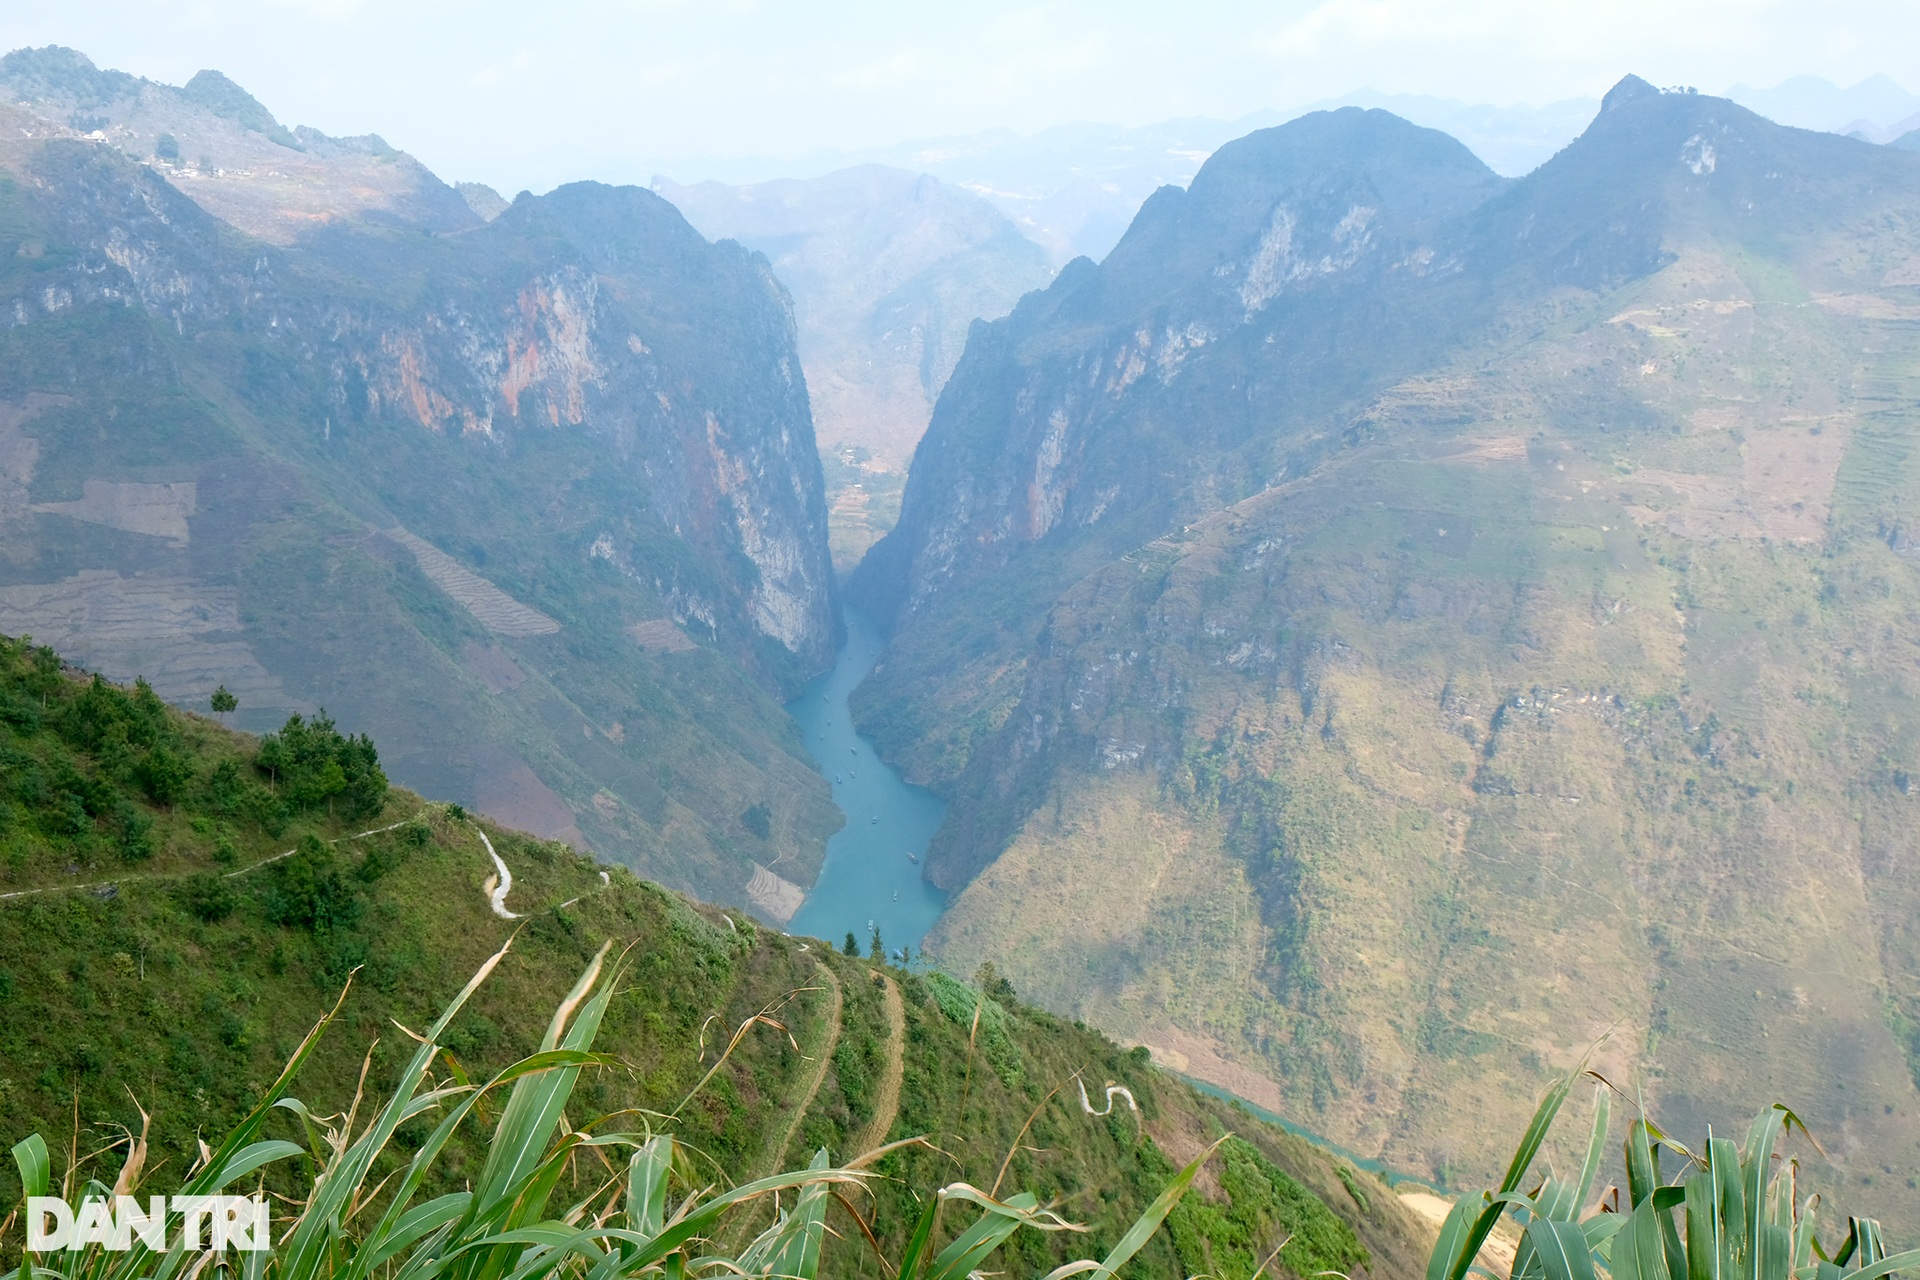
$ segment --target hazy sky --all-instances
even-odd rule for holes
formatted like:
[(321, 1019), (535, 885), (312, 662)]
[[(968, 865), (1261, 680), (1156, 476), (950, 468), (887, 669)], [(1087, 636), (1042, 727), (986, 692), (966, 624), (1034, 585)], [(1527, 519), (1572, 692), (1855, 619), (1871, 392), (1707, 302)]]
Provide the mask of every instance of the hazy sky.
[(1598, 95), (1625, 71), (1714, 92), (1811, 73), (1847, 86), (1878, 72), (1920, 90), (1920, 0), (1272, 0), (1268, 3), (1108, 0), (912, 2), (908, 0), (460, 0), (2, 0), (0, 48), (57, 43), (78, 47), (100, 64), (179, 84), (203, 66), (225, 70), (285, 121), (340, 134), (378, 132), (450, 179), (479, 178), (510, 192), (579, 177), (644, 181), (653, 166), (684, 156), (791, 156), (1006, 125), (1024, 132), (1076, 119), (1136, 124), (1181, 115), (1239, 116), (1261, 108), (1288, 108), (1364, 87), (1510, 105)]

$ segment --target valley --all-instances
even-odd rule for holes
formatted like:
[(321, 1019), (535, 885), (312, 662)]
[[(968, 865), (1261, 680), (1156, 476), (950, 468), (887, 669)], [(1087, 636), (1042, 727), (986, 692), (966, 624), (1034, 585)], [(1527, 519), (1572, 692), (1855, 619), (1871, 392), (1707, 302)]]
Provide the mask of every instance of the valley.
[[(291, 127), (218, 71), (169, 86), (52, 46), (0, 57), (0, 638), (0, 818), (0, 1128), (155, 1126), (154, 1149), (190, 1162), (198, 1133), (231, 1126), (350, 980), (340, 1035), (315, 1060), (315, 1096), (346, 1107), (362, 1064), (383, 1089), (397, 1066), (380, 1028), (418, 1025), (510, 937), (518, 949), (447, 1037), (449, 1079), (513, 1062), (600, 947), (628, 948), (585, 1103), (670, 1126), (728, 1184), (925, 1136), (888, 1155), (862, 1227), (896, 1254), (919, 1220), (914, 1188), (1010, 1177), (1111, 1243), (1180, 1165), (1229, 1132), (1240, 1135), (1135, 1271), (1248, 1276), (1270, 1245), (1288, 1274), (1414, 1275), (1434, 1233), (1376, 1174), (1449, 1192), (1495, 1182), (1543, 1092), (1584, 1068), (1675, 1132), (1728, 1132), (1774, 1101), (1794, 1108), (1797, 1193), (1904, 1221), (1920, 1204), (1920, 368), (1920, 152), (1772, 122), (1731, 100), (1625, 77), (1600, 102), (1453, 115), (1478, 147), (1374, 104), (1437, 120), (1461, 104), (1367, 94), (1308, 113), (957, 138), (915, 170), (874, 163), (754, 184), (569, 182), (539, 195), (446, 180), (382, 139)], [(1014, 1261), (1040, 1275), (1081, 1245), (1032, 1233)], [(452, 1189), (486, 1152), (464, 1136), (438, 1176)], [(1582, 1152), (1557, 1136), (1544, 1161), (1579, 1168)], [(881, 1276), (871, 1252), (831, 1274)]]

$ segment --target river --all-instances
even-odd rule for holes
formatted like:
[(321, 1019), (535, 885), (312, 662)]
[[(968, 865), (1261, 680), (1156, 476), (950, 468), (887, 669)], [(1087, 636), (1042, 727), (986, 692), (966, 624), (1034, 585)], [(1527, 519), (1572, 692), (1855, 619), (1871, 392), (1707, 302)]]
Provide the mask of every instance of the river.
[(833, 798), (846, 817), (846, 825), (828, 840), (823, 868), (813, 889), (786, 929), (796, 935), (819, 937), (838, 945), (850, 930), (865, 953), (872, 926), (877, 926), (890, 953), (904, 946), (916, 950), (945, 907), (944, 894), (920, 877), (926, 849), (945, 812), (946, 804), (926, 789), (908, 784), (879, 757), (872, 743), (855, 732), (848, 710), (848, 696), (874, 667), (884, 643), (876, 627), (860, 611), (849, 609), (843, 614), (848, 636), (832, 671), (814, 680), (787, 709), (802, 729), (808, 749), (832, 786)]

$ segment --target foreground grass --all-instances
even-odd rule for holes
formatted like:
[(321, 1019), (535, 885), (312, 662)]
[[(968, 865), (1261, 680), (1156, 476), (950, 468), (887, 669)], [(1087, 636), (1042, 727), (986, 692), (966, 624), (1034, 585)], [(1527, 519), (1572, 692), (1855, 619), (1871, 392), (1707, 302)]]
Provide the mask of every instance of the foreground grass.
[[(442, 1031), (434, 1079), (485, 1083), (539, 1051), (551, 1011), (606, 945), (624, 961), (598, 1029), (597, 1053), (572, 1084), (568, 1116), (655, 1116), (613, 1130), (672, 1137), (677, 1195), (750, 1183), (759, 1171), (802, 1170), (823, 1147), (841, 1169), (866, 1148), (921, 1136), (929, 1145), (895, 1146), (868, 1165), (855, 1195), (864, 1228), (829, 1194), (829, 1231), (880, 1245), (830, 1250), (823, 1275), (890, 1278), (934, 1190), (959, 1182), (1001, 1194), (1019, 1187), (1085, 1232), (1021, 1230), (1002, 1243), (993, 1268), (1029, 1276), (1112, 1251), (1177, 1171), (1229, 1131), (1247, 1144), (1204, 1167), (1194, 1190), (1132, 1260), (1134, 1274), (1247, 1276), (1286, 1238), (1280, 1263), (1299, 1273), (1408, 1274), (1426, 1254), (1423, 1229), (1386, 1194), (1353, 1195), (1339, 1161), (1157, 1072), (1145, 1055), (1010, 997), (846, 957), (815, 942), (773, 934), (739, 912), (693, 902), (613, 867), (390, 788), (378, 813), (349, 816), (338, 794), (277, 819), (265, 802), (224, 812), (214, 781), (233, 778), (283, 800), (287, 780), (260, 769), (260, 742), (162, 706), (152, 729), (188, 766), (166, 804), (140, 789), (141, 742), (120, 758), (65, 737), (65, 706), (94, 694), (91, 680), (19, 645), (0, 663), (0, 690), (34, 715), (0, 722), (0, 748), (87, 789), (101, 811), (74, 824), (21, 798), (13, 771), (0, 772), (1, 844), (0, 897), (0, 1146), (46, 1134), (52, 1182), (80, 1187), (144, 1131), (151, 1193), (179, 1186), (216, 1137), (241, 1127), (351, 979), (351, 990), (305, 1058), (296, 1092), (313, 1116), (344, 1116), (402, 1088), (417, 1044), (400, 1027), (423, 1033), (511, 936), (513, 946)], [(421, 1202), (478, 1186), (492, 1154), (496, 1096), (487, 1094), (421, 1173)], [(310, 1154), (263, 1167), (268, 1191), (301, 1204), (317, 1169), (303, 1121), (284, 1107), (268, 1115), (262, 1140), (295, 1142)], [(437, 1130), (438, 1112), (405, 1117), (367, 1175), (391, 1189)], [(584, 1146), (554, 1194), (572, 1205), (629, 1152)], [(773, 1220), (772, 1198), (735, 1212), (721, 1239), (736, 1254)], [(512, 871), (508, 921), (492, 913), (485, 884), (494, 869), (482, 833)], [(151, 850), (129, 859), (118, 841), (122, 811), (150, 823)], [(829, 1038), (825, 968), (841, 992), (840, 1034)], [(12, 1170), (0, 1166), (0, 1214), (24, 1192)], [(1137, 1101), (1100, 1106), (1109, 1083)], [(1085, 1081), (1098, 1114), (1083, 1110), (1076, 1081)], [(887, 983), (899, 993), (899, 1023), (888, 1010)], [(789, 1145), (795, 1102), (811, 1094)], [(17, 1232), (0, 1245), (16, 1262)]]

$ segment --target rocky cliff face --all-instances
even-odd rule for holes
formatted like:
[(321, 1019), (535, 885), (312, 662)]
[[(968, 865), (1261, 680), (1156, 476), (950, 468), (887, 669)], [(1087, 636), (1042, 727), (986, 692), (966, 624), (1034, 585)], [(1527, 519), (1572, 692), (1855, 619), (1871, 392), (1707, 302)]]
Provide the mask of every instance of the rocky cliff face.
[(1345, 109), (1251, 136), (1222, 148), (1187, 189), (1164, 188), (1145, 204), (1126, 236), (1102, 264), (1072, 263), (1049, 290), (1026, 299), (1007, 320), (977, 331), (916, 461), (899, 534), (880, 547), (860, 580), (867, 597), (890, 609), (917, 610), (946, 584), (996, 567), (1057, 529), (1159, 528), (1178, 510), (1243, 495), (1307, 463), (1267, 449), (1279, 435), (1311, 455), (1326, 410), (1428, 358), (1447, 335), (1390, 300), (1459, 274), (1461, 246), (1449, 239), (1451, 218), (1495, 193), (1503, 182), (1453, 140), (1382, 113)]
[[(776, 699), (830, 659), (836, 637), (821, 481), (788, 300), (761, 256), (701, 239), (670, 206), (645, 191), (578, 184), (438, 235), (345, 220), (278, 249), (210, 215), (153, 167), (131, 163), (106, 142), (10, 108), (0, 149), (0, 312), (7, 316), (0, 518), (6, 526), (0, 629), (65, 642), (114, 676), (149, 674), (165, 697), (196, 703), (223, 677), (255, 724), (319, 705), (388, 742), (396, 777), (538, 831), (588, 845), (708, 896), (737, 899), (759, 864), (807, 882), (835, 816)], [(773, 814), (769, 824), (739, 818), (757, 804)]]
[(676, 205), (709, 238), (729, 238), (766, 253), (795, 300), (799, 337), (823, 458), (827, 462), (836, 561), (849, 570), (897, 516), (901, 478), (937, 398), (959, 358), (973, 320), (1004, 316), (1022, 294), (1047, 282), (1051, 274), (1043, 252), (982, 198), (929, 177), (883, 166), (865, 166), (814, 178), (732, 187), (710, 182), (687, 187), (656, 178), (653, 189)]
[(1405, 126), (1359, 116), (1311, 118), (1222, 150), (1186, 195), (1156, 196), (1106, 264), (1079, 267), (972, 340), (917, 457), (900, 527), (854, 585), (895, 619), (895, 638), (856, 709), (892, 753), (954, 800), (929, 873), (959, 894), (929, 946), (957, 967), (992, 957), (1025, 991), (1154, 1046), (1156, 1054), (1404, 1167), (1488, 1171), (1501, 1153), (1473, 1138), (1463, 1114), (1511, 1130), (1548, 1073), (1609, 1031), (1599, 1064), (1684, 1123), (1723, 1122), (1777, 1097), (1834, 1140), (1817, 1180), (1904, 1213), (1912, 1192), (1882, 1177), (1920, 1154), (1915, 1040), (1913, 911), (1920, 696), (1912, 645), (1920, 588), (1909, 532), (1920, 515), (1913, 386), (1920, 165), (1912, 156), (1774, 126), (1729, 103), (1627, 81), (1580, 140), (1524, 181), (1493, 182)]

